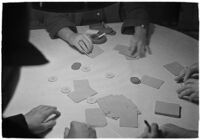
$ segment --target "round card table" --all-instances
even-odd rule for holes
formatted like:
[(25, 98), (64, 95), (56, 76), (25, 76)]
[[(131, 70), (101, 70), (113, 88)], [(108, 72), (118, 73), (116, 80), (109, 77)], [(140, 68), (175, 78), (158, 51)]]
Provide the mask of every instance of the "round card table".
[[(57, 120), (57, 125), (44, 137), (51, 138), (63, 138), (64, 128), (70, 126), (70, 122), (74, 120), (75, 121), (85, 122), (85, 109), (90, 108), (99, 108), (98, 104), (88, 104), (86, 99), (79, 103), (75, 103), (65, 94), (61, 93), (61, 88), (68, 86), (73, 92), (73, 80), (88, 79), (90, 86), (99, 93), (94, 96), (96, 99), (109, 95), (123, 95), (132, 100), (137, 106), (141, 113), (138, 117), (138, 128), (119, 127), (119, 120), (113, 120), (106, 117), (108, 123), (106, 127), (96, 128), (97, 132), (97, 137), (104, 138), (126, 138), (137, 137), (144, 131), (145, 125), (144, 120), (147, 120), (150, 124), (154, 122), (158, 123), (160, 125), (167, 123), (172, 123), (185, 128), (194, 130), (198, 130), (198, 117), (199, 119), (198, 105), (189, 102), (178, 98), (176, 90), (181, 86), (174, 81), (175, 77), (162, 66), (175, 61), (186, 67), (198, 61), (198, 41), (186, 35), (171, 29), (161, 26), (153, 24), (151, 25), (154, 26), (149, 45), (152, 54), (147, 53), (144, 58), (138, 59), (128, 60), (116, 50), (113, 48), (117, 45), (122, 45), (129, 46), (130, 40), (132, 36), (121, 34), (121, 29), (122, 23), (115, 23), (111, 24), (107, 24), (117, 32), (115, 36), (106, 35), (107, 39), (106, 43), (97, 45), (105, 51), (96, 57), (92, 58), (78, 52), (61, 39), (51, 39), (46, 30), (42, 29), (34, 30), (30, 30), (30, 42), (37, 47), (49, 61), (46, 65), (22, 67), (18, 84), (13, 97), (8, 106), (3, 114), (5, 117), (21, 113), (25, 113), (29, 111), (33, 108), (39, 105), (45, 105), (56, 106), (61, 113), (61, 115)], [(181, 118), (176, 118), (154, 114), (155, 104), (156, 101), (161, 101), (178, 104), (182, 107), (181, 112)], [(163, 80), (164, 84), (159, 89), (153, 88), (143, 84), (135, 85), (130, 82), (130, 77), (136, 77), (140, 78), (144, 75), (148, 75)], [(90, 67), (90, 72), (84, 72), (80, 69), (75, 71), (71, 69), (71, 65), (75, 62), (79, 62), (84, 66)], [(78, 31), (82, 33), (86, 32), (89, 28), (89, 26), (78, 26)], [(105, 73), (114, 73), (115, 77), (111, 79), (105, 77)], [(49, 82), (48, 78), (52, 76), (58, 77), (56, 82)]]

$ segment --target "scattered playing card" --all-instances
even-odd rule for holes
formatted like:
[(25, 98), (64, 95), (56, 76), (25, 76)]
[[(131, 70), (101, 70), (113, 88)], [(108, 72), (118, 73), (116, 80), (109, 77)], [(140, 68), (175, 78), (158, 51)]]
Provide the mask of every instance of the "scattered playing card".
[(92, 108), (90, 109), (86, 109), (85, 112), (86, 118), (86, 122), (90, 125), (94, 127), (103, 127), (107, 125), (107, 121), (103, 113), (100, 109), (96, 108)]
[(137, 110), (128, 110), (128, 112), (124, 112), (120, 117), (120, 127), (132, 127), (137, 128), (138, 126), (138, 114)]
[(182, 65), (175, 61), (175, 62), (164, 65), (165, 68), (171, 73), (176, 76), (178, 76), (180, 73), (182, 69), (183, 71), (184, 67)]
[(172, 103), (168, 103), (160, 101), (156, 101), (155, 110), (155, 114), (157, 114), (173, 117), (180, 118), (181, 114), (181, 109), (180, 105)]
[(78, 103), (86, 99), (91, 96), (95, 95), (98, 93), (95, 90), (90, 87), (88, 80), (74, 80), (74, 88), (75, 90), (67, 95), (75, 102)]
[(165, 81), (155, 78), (145, 75), (143, 77), (142, 75), (141, 81), (142, 83), (151, 87), (158, 89), (161, 87), (164, 82)]
[(116, 45), (114, 49), (115, 51), (116, 49), (119, 53), (120, 54), (124, 55), (127, 60), (134, 60), (138, 58), (132, 56), (131, 53), (131, 51), (130, 51), (128, 46), (122, 45)]
[(89, 54), (87, 55), (91, 58), (94, 58), (103, 53), (105, 51), (103, 50), (99, 47), (98, 46), (94, 46), (93, 51)]

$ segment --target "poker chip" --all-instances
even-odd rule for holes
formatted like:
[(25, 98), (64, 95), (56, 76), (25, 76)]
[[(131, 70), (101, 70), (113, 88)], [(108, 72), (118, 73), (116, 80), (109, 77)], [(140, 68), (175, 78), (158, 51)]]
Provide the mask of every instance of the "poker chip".
[(111, 73), (106, 73), (105, 77), (106, 75), (106, 78), (111, 79), (115, 77), (115, 74)]
[(80, 69), (81, 65), (82, 64), (78, 62), (74, 62), (76, 63), (73, 63), (71, 67), (73, 70), (77, 70)]
[(67, 94), (71, 92), (71, 89), (68, 87), (63, 87), (62, 89), (61, 87), (61, 92), (65, 94)]
[(92, 104), (96, 103), (97, 102), (96, 98), (92, 97), (88, 97), (90, 98), (87, 98), (87, 103)]
[(130, 80), (133, 84), (140, 84), (141, 82), (141, 80), (137, 77), (131, 77)]
[(84, 72), (87, 72), (91, 71), (91, 68), (88, 66), (84, 66), (80, 69)]
[(93, 44), (102, 44), (106, 42), (107, 40), (106, 36), (105, 35), (99, 38), (98, 36), (99, 36), (98, 32), (97, 34), (94, 34), (90, 35), (90, 39), (91, 38)]
[(49, 83), (50, 82), (54, 82), (58, 80), (58, 78), (56, 76), (52, 76), (48, 78)]

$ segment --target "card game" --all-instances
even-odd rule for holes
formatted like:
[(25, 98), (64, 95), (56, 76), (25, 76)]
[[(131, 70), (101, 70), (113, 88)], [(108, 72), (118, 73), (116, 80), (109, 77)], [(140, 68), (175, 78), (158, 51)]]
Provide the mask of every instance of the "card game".
[(83, 139), (112, 138), (199, 138), (199, 130), (199, 37), (198, 2), (193, 2), (131, 2), (118, 1), (112, 2), (91, 2), (87, 1), (75, 2), (47, 2), (43, 1), (37, 2), (6, 2), (2, 3), (2, 91), (2, 138), (17, 138), (21, 139), (32, 138), (79, 138)]

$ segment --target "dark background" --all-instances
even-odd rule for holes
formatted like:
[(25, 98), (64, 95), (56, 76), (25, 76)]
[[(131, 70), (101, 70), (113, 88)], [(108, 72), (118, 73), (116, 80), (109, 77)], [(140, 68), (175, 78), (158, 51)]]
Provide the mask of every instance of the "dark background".
[(159, 2), (161, 3), (156, 2), (154, 3), (146, 3), (147, 10), (150, 16), (151, 22), (154, 23), (165, 26), (169, 27), (182, 32), (195, 38), (195, 39), (199, 39), (199, 28), (198, 9), (198, 3), (186, 3), (166, 2)]
[[(153, 23), (165, 26), (177, 30), (197, 39), (199, 39), (199, 30), (198, 11), (198, 3), (180, 2), (143, 2), (146, 7), (146, 9), (148, 12), (150, 16), (150, 20), (152, 24)], [(54, 11), (53, 7), (48, 7), (48, 10), (51, 11), (51, 10)], [(39, 5), (39, 3), (35, 3), (33, 4)], [(32, 16), (32, 20), (34, 20), (34, 16)], [(38, 25), (41, 26), (43, 25)]]

